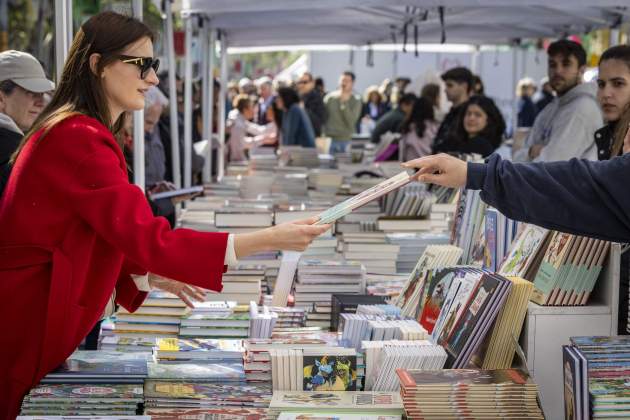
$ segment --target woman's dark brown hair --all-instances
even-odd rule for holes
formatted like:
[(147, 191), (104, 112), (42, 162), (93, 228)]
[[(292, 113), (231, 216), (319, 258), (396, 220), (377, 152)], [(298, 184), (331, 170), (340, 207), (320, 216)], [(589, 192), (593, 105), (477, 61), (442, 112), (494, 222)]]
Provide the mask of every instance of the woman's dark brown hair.
[[(118, 55), (129, 45), (145, 37), (154, 40), (154, 34), (146, 25), (134, 18), (112, 12), (102, 12), (92, 17), (85, 22), (74, 37), (61, 77), (51, 101), (36, 120), (30, 130), (25, 136), (11, 159), (12, 164), (31, 136), (41, 128), (45, 130), (40, 139), (56, 124), (73, 115), (83, 114), (96, 119), (109, 129), (117, 139), (124, 123), (125, 113), (122, 113), (116, 121), (112, 121), (100, 76), (105, 66), (116, 60)], [(95, 73), (90, 69), (90, 56), (95, 53), (101, 54)]]
[[(626, 104), (623, 110), (619, 120), (616, 125), (613, 136), (613, 143), (611, 147), (611, 158), (622, 154), (624, 138), (629, 128), (630, 122), (630, 104)], [(610, 60), (618, 60), (624, 63), (630, 72), (630, 45), (618, 45), (605, 50), (600, 59), (599, 64), (600, 66), (603, 61)]]

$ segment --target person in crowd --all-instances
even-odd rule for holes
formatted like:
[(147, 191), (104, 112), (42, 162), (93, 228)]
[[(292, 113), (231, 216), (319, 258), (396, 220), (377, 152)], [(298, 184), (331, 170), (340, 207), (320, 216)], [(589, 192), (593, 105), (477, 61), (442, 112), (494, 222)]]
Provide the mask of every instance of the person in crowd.
[(480, 76), (475, 74), (473, 74), (473, 94), (476, 95), (485, 95), (485, 89), (484, 84)]
[(456, 123), (463, 108), (463, 104), (467, 102), (473, 92), (474, 82), (474, 78), (472, 72), (468, 69), (464, 67), (455, 67), (443, 73), (441, 77), (445, 84), (445, 91), (447, 98), (452, 104), (451, 108), (441, 123), (435, 138), (434, 145), (434, 151), (439, 150), (443, 142), (447, 141), (448, 137), (451, 136), (451, 132), (455, 127)]
[(255, 96), (257, 93), (257, 89), (255, 84), (251, 79), (247, 77), (244, 77), (239, 80), (238, 85), (239, 93), (241, 94), (245, 94), (251, 96)]
[(380, 119), (389, 110), (384, 97), (379, 91), (379, 86), (373, 85), (367, 88), (364, 94), (364, 100), (361, 115), (361, 119), (372, 121), (374, 123)]
[(536, 91), (536, 85), (533, 79), (526, 77), (518, 81), (516, 92), (516, 96), (518, 97), (517, 108), (517, 127), (531, 127), (534, 123), (536, 115), (536, 107), (532, 99), (532, 98)]
[(441, 90), (440, 86), (436, 83), (426, 83), (421, 90), (420, 97), (425, 98), (432, 104), (434, 112), (434, 121), (440, 122), (443, 120), (444, 116), (441, 105)]
[(260, 125), (265, 125), (271, 121), (267, 121), (267, 110), (269, 106), (273, 103), (274, 99), (272, 81), (268, 76), (264, 76), (256, 80), (256, 85), (258, 89), (258, 95), (259, 95), (256, 119), (256, 122)]
[(271, 144), (275, 142), (266, 136), (268, 133), (265, 126), (256, 124), (251, 122), (254, 116), (254, 105), (250, 97), (245, 94), (239, 94), (234, 98), (233, 109), (228, 116), (226, 125), (229, 129), (230, 135), (228, 145), (229, 162), (234, 162), (245, 161), (248, 157), (247, 153), (250, 148), (266, 144)]
[(353, 91), (355, 76), (353, 72), (347, 71), (341, 75), (339, 83), (339, 90), (331, 92), (325, 97), (324, 102), (326, 106), (327, 119), (324, 129), (325, 135), (333, 139), (330, 148), (330, 153), (344, 153), (347, 149), (353, 134), (361, 112), (361, 100)]
[(304, 250), (312, 240), (331, 226), (312, 226), (316, 219), (279, 225), (251, 233), (231, 235), (215, 232), (198, 232), (188, 229), (171, 230), (165, 219), (154, 217), (141, 189), (129, 183), (121, 147), (115, 138), (122, 126), (125, 111), (143, 109), (146, 91), (158, 83), (156, 72), (160, 62), (153, 57), (153, 34), (145, 24), (133, 18), (112, 12), (102, 12), (85, 21), (76, 33), (58, 85), (51, 102), (33, 124), (10, 161), (12, 167), (6, 187), (0, 196), (0, 295), (7, 297), (0, 306), (0, 316), (5, 323), (0, 342), (0, 419), (13, 419), (18, 415), (22, 397), (46, 375), (66, 360), (101, 316), (115, 289), (115, 301), (133, 313), (143, 301), (149, 286), (159, 287), (184, 298), (201, 296), (200, 290), (183, 282), (220, 292), (222, 273), (239, 258), (261, 251), (283, 249)]
[(282, 112), (282, 122), (281, 126), (282, 136), (282, 145), (297, 145), (305, 147), (315, 147), (315, 136), (313, 128), (309, 119), (305, 111), (300, 105), (300, 100), (298, 94), (293, 88), (287, 87), (278, 88), (278, 94), (276, 98), (276, 105)]
[(476, 95), (470, 98), (463, 106), (461, 113), (454, 129), (449, 136), (446, 141), (436, 148), (436, 152), (450, 152), (476, 154), (486, 157), (493, 153), (501, 144), (506, 126), (505, 122), (501, 113), (492, 99), (484, 96)]
[(535, 102), (536, 110), (536, 115), (538, 115), (547, 105), (553, 101), (555, 94), (547, 76), (546, 76), (541, 79), (540, 84), (540, 90), (539, 95)]
[(403, 160), (409, 160), (414, 159), (431, 154), (433, 140), (437, 132), (438, 125), (434, 117), (434, 103), (426, 97), (420, 97), (414, 102), (411, 114), (405, 119), (401, 126), (401, 142), (403, 149)]
[(384, 103), (385, 101), (386, 106), (390, 109), (392, 109), (392, 104), (391, 100), (392, 92), (394, 84), (389, 78), (385, 78), (379, 87), (379, 91), (383, 96), (385, 99)]
[(624, 139), (630, 123), (630, 45), (619, 45), (610, 48), (603, 53), (600, 59), (597, 83), (598, 87), (597, 97), (603, 113), (606, 125), (595, 132), (595, 141), (598, 151), (597, 156), (599, 160), (606, 160), (629, 151), (630, 145), (624, 145)]
[(575, 157), (589, 159), (596, 159), (597, 153), (593, 138), (594, 132), (603, 125), (602, 114), (596, 100), (596, 85), (592, 83), (582, 83), (586, 64), (586, 52), (580, 44), (567, 40), (559, 40), (549, 45), (548, 52), (548, 76), (554, 90), (558, 95), (537, 117), (532, 128), (525, 140), (524, 147), (512, 155), (515, 162), (565, 160)]
[(323, 101), (323, 97), (320, 91), (316, 89), (312, 74), (308, 72), (304, 72), (299, 78), (296, 83), (297, 89), (314, 131), (316, 137), (320, 137), (322, 133), (322, 128), (326, 120), (326, 108)]
[(322, 77), (317, 77), (314, 82), (315, 88), (320, 94), (323, 98), (326, 96), (327, 92), (325, 88), (325, 86), (324, 81)]
[(402, 122), (411, 115), (415, 101), (417, 97), (412, 93), (408, 93), (401, 98), (397, 107), (384, 114), (377, 122), (375, 127), (371, 135), (371, 142), (376, 144), (380, 143), (382, 135), (389, 132), (394, 133), (400, 133)]
[(35, 57), (27, 53), (13, 50), (0, 52), (0, 167), (6, 165), (22, 139), (25, 132), (27, 132), (44, 108), (44, 93), (54, 90), (54, 83), (46, 78), (45, 71)]
[[(164, 108), (158, 124), (161, 139), (166, 159), (166, 167), (165, 180), (174, 183), (172, 153), (172, 140), (170, 122), (170, 109)], [(184, 84), (183, 80), (176, 75), (176, 89), (177, 111), (178, 132), (181, 179), (184, 179)], [(191, 143), (191, 154), (192, 158), (191, 163), (191, 179), (196, 180), (200, 178), (204, 163), (204, 158), (194, 151), (194, 147)], [(193, 112), (193, 142), (201, 140), (202, 124), (202, 116), (201, 111), (199, 108)], [(193, 96), (195, 96), (195, 88), (193, 84)], [(167, 74), (163, 76), (167, 77)]]

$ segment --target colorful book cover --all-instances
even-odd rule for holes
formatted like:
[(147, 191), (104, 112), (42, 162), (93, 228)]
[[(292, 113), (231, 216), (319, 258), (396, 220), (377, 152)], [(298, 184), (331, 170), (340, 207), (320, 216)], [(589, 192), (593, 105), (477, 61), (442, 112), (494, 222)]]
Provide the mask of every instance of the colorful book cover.
[(76, 351), (59, 367), (54, 371), (47, 375), (47, 378), (78, 377), (100, 377), (104, 376), (135, 377), (145, 377), (147, 374), (147, 362), (151, 357), (150, 353), (133, 352), (129, 353), (109, 351)]
[(286, 392), (274, 392), (270, 408), (284, 411), (289, 408), (294, 409), (301, 409), (306, 408), (332, 410), (402, 410), (403, 407), (401, 397), (398, 392), (372, 392), (368, 391), (360, 392), (314, 392), (288, 391)]
[(413, 370), (397, 369), (397, 373), (404, 388), (412, 388), (433, 385), (457, 386), (464, 385), (535, 385), (527, 373), (519, 369), (504, 369), (490, 370), (468, 369), (445, 369), (437, 371)]
[(532, 299), (536, 303), (542, 305), (547, 301), (557, 280), (558, 271), (562, 265), (567, 255), (568, 251), (571, 247), (574, 236), (566, 233), (558, 232), (554, 232), (548, 248), (543, 259), (539, 270), (535, 277), (534, 284), (535, 288)]
[(234, 401), (243, 402), (254, 402), (266, 400), (270, 400), (272, 395), (272, 391), (270, 386), (266, 384), (223, 384), (161, 381), (150, 380), (145, 383), (145, 400), (150, 401), (162, 399), (178, 399), (204, 401), (213, 401), (220, 400), (226, 402)]
[(445, 346), (450, 355), (454, 356), (459, 355), (475, 327), (487, 308), (492, 296), (502, 283), (503, 279), (485, 274), (479, 281), (476, 288), (467, 302), (462, 315), (459, 319), (447, 341)]
[(525, 278), (530, 266), (534, 259), (540, 247), (544, 242), (549, 230), (533, 225), (526, 225), (524, 229), (514, 243), (507, 257), (503, 262), (499, 270), (499, 274), (506, 276), (511, 276)]
[(357, 388), (357, 356), (325, 356), (303, 356), (303, 390), (308, 391), (355, 391)]
[(52, 384), (50, 385), (41, 385), (33, 388), (25, 398), (23, 402), (35, 401), (35, 400), (48, 402), (63, 401), (105, 400), (115, 402), (143, 402), (143, 390), (142, 386), (127, 384), (114, 384), (89, 386), (80, 384), (73, 385), (69, 384)]
[(149, 373), (148, 377), (152, 379), (177, 380), (196, 380), (219, 381), (237, 381), (244, 380), (245, 376), (242, 363), (223, 363), (219, 364), (215, 363), (193, 364), (166, 364), (148, 363), (148, 369)]
[(434, 270), (430, 279), (430, 283), (425, 286), (423, 310), (420, 316), (420, 324), (431, 334), (438, 319), (440, 311), (450, 287), (450, 285), (456, 273), (456, 269), (448, 268), (450, 269)]
[(493, 272), (497, 271), (498, 258), (497, 237), (497, 232), (498, 214), (496, 210), (492, 209), (488, 209), (486, 212), (485, 225), (485, 244), (483, 256), (483, 263), (482, 267)]

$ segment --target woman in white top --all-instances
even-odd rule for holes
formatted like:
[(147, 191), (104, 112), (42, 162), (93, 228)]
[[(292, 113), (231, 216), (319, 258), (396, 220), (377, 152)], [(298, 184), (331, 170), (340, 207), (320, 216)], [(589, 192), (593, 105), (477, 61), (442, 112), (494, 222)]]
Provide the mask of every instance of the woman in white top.
[(229, 156), (229, 161), (231, 162), (247, 160), (247, 152), (250, 148), (265, 144), (271, 144), (275, 143), (275, 137), (269, 136), (269, 130), (266, 126), (257, 124), (250, 122), (254, 115), (254, 106), (252, 101), (248, 95), (241, 94), (235, 97), (233, 104), (234, 108), (228, 116), (227, 125), (230, 132), (230, 136), (228, 144)]

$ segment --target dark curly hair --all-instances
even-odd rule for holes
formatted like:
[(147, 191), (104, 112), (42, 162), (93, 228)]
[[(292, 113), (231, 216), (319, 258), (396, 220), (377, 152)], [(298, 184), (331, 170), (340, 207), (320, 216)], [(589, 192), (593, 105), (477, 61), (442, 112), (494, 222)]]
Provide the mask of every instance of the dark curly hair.
[(468, 108), (472, 105), (477, 105), (487, 114), (487, 122), (486, 127), (477, 135), (486, 139), (492, 144), (495, 149), (500, 146), (506, 126), (505, 121), (500, 111), (493, 100), (486, 96), (474, 95), (462, 106), (453, 135), (457, 141), (466, 141), (468, 135), (464, 127), (464, 119)]
[(401, 133), (406, 134), (411, 131), (411, 124), (415, 124), (415, 131), (418, 137), (423, 137), (426, 127), (425, 121), (430, 120), (435, 120), (434, 111), (432, 102), (427, 97), (421, 97), (416, 99), (413, 105), (412, 111), (410, 115), (406, 117), (401, 126)]

